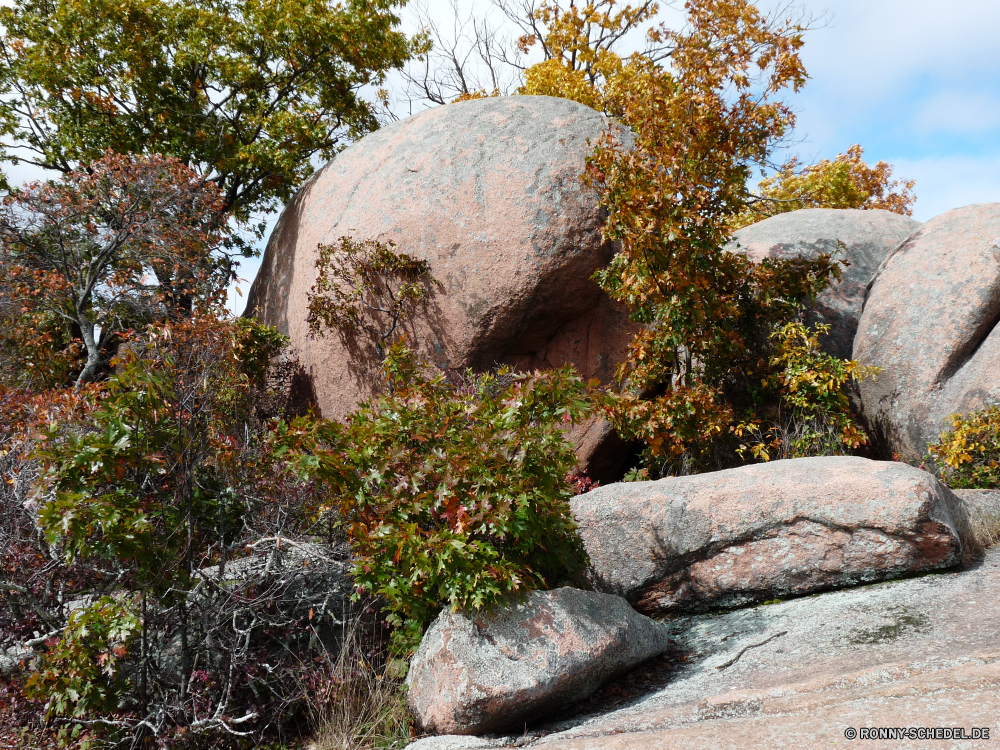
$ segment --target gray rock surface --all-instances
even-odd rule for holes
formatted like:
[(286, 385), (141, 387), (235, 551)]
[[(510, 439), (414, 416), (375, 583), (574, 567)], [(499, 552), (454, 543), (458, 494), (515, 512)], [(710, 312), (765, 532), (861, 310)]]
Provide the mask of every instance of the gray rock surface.
[(764, 258), (786, 259), (801, 257), (813, 259), (824, 253), (848, 263), (841, 278), (817, 298), (809, 319), (809, 323), (825, 323), (831, 326), (830, 333), (822, 339), (824, 351), (841, 358), (850, 359), (867, 285), (886, 257), (920, 227), (920, 221), (884, 210), (823, 209), (805, 209), (777, 215), (737, 231), (727, 249), (744, 253), (757, 262)]
[(664, 626), (635, 612), (621, 597), (562, 587), (553, 591), (529, 593), (525, 601), (487, 613), (442, 613), (428, 629), (410, 665), (407, 681), (409, 705), (425, 730), (442, 734), (475, 734), (511, 728), (586, 697), (606, 681), (661, 653), (668, 646)]
[(827, 457), (785, 460), (686, 477), (608, 485), (574, 498), (570, 503), (590, 558), (596, 588), (623, 596), (646, 613), (703, 610), (710, 607), (730, 607), (957, 565), (975, 547), (965, 510), (953, 494), (928, 473), (902, 463), (879, 462), (857, 457)]
[[(661, 750), (769, 748), (799, 750), (826, 747), (859, 747), (893, 750), (906, 747), (994, 749), (1000, 736), (996, 710), (1000, 679), (1000, 652), (995, 635), (1000, 613), (1000, 550), (992, 550), (972, 569), (834, 592), (717, 615), (681, 617), (667, 623), (673, 638), (671, 663), (664, 665), (659, 686), (640, 693), (621, 706), (599, 709), (556, 722), (531, 726), (523, 741), (515, 736), (496, 739), (427, 738), (410, 746), (414, 750), (463, 750), (486, 747), (511, 747), (514, 743), (551, 750)], [(946, 741), (846, 740), (844, 730), (873, 727), (935, 727), (990, 728), (990, 740)]]
[(35, 651), (16, 645), (4, 648), (0, 648), (0, 677), (14, 675), (21, 672), (23, 665), (35, 655)]
[[(563, 98), (521, 96), (470, 101), (435, 108), (385, 127), (351, 145), (309, 180), (284, 210), (266, 248), (259, 273), (248, 296), (247, 313), (288, 334), (309, 378), (324, 417), (342, 418), (378, 386), (378, 357), (364, 340), (342, 340), (336, 333), (312, 340), (308, 334), (307, 296), (315, 281), (318, 243), (335, 243), (341, 236), (396, 242), (398, 250), (429, 262), (436, 285), (427, 312), (419, 316), (407, 333), (423, 358), (439, 366), (489, 369), (502, 362), (522, 369), (547, 368), (573, 362), (583, 377), (609, 381), (635, 330), (624, 307), (613, 303), (590, 278), (612, 258), (613, 248), (600, 237), (605, 216), (595, 192), (584, 187), (580, 180), (591, 145), (606, 129), (606, 118), (590, 108)], [(582, 454), (583, 467), (588, 470), (591, 456)]]
[(864, 364), (884, 368), (877, 379), (865, 379), (859, 387), (865, 419), (884, 435), (891, 450), (918, 461), (943, 430), (950, 426), (947, 419), (952, 413), (966, 413), (1000, 401), (1000, 332), (996, 327), (1000, 319), (1000, 202), (956, 208), (927, 222), (892, 254), (872, 282), (856, 336), (853, 356)]

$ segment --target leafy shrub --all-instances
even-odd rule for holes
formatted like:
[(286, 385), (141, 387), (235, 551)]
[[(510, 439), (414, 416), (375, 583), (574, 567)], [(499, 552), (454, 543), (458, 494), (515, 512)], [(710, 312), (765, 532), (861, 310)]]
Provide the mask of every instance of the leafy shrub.
[(754, 170), (770, 171), (773, 152), (794, 127), (794, 114), (781, 97), (783, 91), (797, 91), (808, 79), (800, 55), (806, 25), (787, 13), (764, 14), (751, 0), (707, 0), (685, 3), (687, 26), (677, 31), (651, 23), (645, 52), (622, 58), (613, 50), (625, 29), (654, 21), (659, 7), (602, 0), (584, 7), (548, 0), (540, 3), (524, 45), (541, 43), (546, 59), (527, 69), (522, 92), (566, 97), (601, 109), (613, 117), (588, 160), (584, 181), (599, 191), (608, 215), (603, 235), (618, 244), (619, 253), (594, 279), (615, 300), (629, 307), (632, 319), (642, 325), (617, 373), (620, 391), (603, 393), (600, 405), (623, 438), (644, 442), (643, 467), (630, 473), (630, 479), (713, 470), (739, 463), (737, 435), (753, 432), (759, 447), (781, 445), (795, 453), (823, 451), (862, 439), (845, 424), (826, 425), (827, 403), (805, 409), (800, 392), (788, 391), (782, 406), (794, 412), (776, 423), (782, 383), (774, 379), (773, 357), (780, 356), (770, 334), (793, 322), (841, 270), (833, 258), (753, 261), (725, 250), (734, 227), (762, 218), (753, 212), (811, 205), (887, 208), (906, 213), (913, 200), (910, 182), (892, 182), (890, 165), (866, 166), (858, 146), (836, 160), (801, 169), (793, 159), (755, 195), (751, 188)]
[(129, 684), (119, 664), (133, 650), (142, 625), (134, 607), (106, 596), (73, 612), (61, 637), (52, 637), (52, 648), (43, 655), (38, 671), (29, 677), (26, 690), (28, 697), (48, 699), (47, 716), (70, 716), (82, 718), (94, 713), (119, 709), (123, 696), (129, 691)]
[[(630, 343), (627, 361), (618, 366), (619, 391), (609, 390), (599, 396), (606, 418), (625, 439), (644, 442), (643, 463), (650, 478), (715, 470), (740, 463), (731, 440), (738, 415), (756, 414), (775, 400), (772, 356), (776, 346), (770, 334), (798, 315), (806, 301), (827, 286), (829, 277), (839, 275), (839, 267), (826, 255), (813, 262), (800, 259), (753, 262), (744, 256), (717, 250), (688, 257), (689, 268), (680, 269), (680, 252), (658, 268), (658, 274), (690, 280), (696, 291), (678, 291), (670, 300), (657, 300), (659, 293), (634, 304), (633, 318), (645, 324)], [(620, 280), (619, 255), (609, 268), (597, 274), (600, 282), (618, 299), (627, 290)], [(656, 259), (652, 253), (643, 262), (650, 265)]]
[(771, 360), (772, 367), (778, 368), (764, 385), (776, 391), (780, 399), (770, 427), (762, 428), (760, 420), (745, 421), (734, 426), (733, 431), (739, 439), (750, 438), (752, 442), (742, 443), (736, 450), (744, 458), (748, 452), (755, 458), (766, 461), (776, 458), (793, 458), (809, 456), (842, 455), (867, 443), (868, 437), (852, 415), (850, 401), (845, 389), (853, 381), (878, 375), (879, 368), (861, 366), (857, 361), (839, 359), (821, 351), (818, 337), (829, 332), (829, 325), (819, 324), (811, 329), (800, 323), (790, 321), (772, 334), (779, 348)]
[(943, 432), (935, 443), (929, 446), (928, 461), (934, 465), (939, 476), (949, 487), (960, 488), (991, 489), (1000, 487), (1000, 406), (995, 405), (966, 415), (955, 414), (950, 417), (952, 428)]
[(270, 428), (283, 411), (286, 376), (272, 366), (286, 339), (274, 331), (252, 322), (197, 316), (151, 330), (128, 346), (111, 379), (76, 396), (84, 405), (54, 416), (42, 431), (35, 451), (42, 475), (36, 489), (37, 520), (54, 571), (75, 571), (72, 585), (54, 608), (25, 584), (19, 606), (37, 608), (58, 625), (44, 642), (47, 651), (28, 693), (46, 700), (49, 716), (63, 727), (85, 726), (103, 742), (125, 746), (179, 741), (222, 748), (254, 743), (279, 731), (301, 704), (294, 677), (301, 663), (331, 643), (331, 627), (340, 613), (325, 611), (335, 585), (349, 591), (341, 571), (346, 567), (319, 538), (324, 529), (313, 528), (310, 513), (319, 503), (313, 486), (296, 481), (273, 454)]
[(26, 641), (40, 639), (60, 630), (64, 624), (63, 602), (85, 586), (94, 582), (85, 570), (65, 564), (45, 541), (37, 526), (37, 503), (31, 496), (40, 465), (35, 453), (38, 432), (49, 422), (78, 420), (91, 410), (96, 386), (34, 394), (26, 390), (6, 389), (0, 385), (0, 649), (19, 646)]
[(286, 449), (291, 449), (301, 470), (330, 484), (357, 559), (355, 574), (359, 588), (384, 599), (389, 623), (396, 628), (391, 646), (402, 655), (418, 646), (423, 629), (442, 608), (486, 607), (509, 593), (556, 585), (580, 571), (586, 559), (567, 504), (574, 491), (568, 477), (577, 460), (562, 428), (587, 413), (585, 384), (569, 368), (526, 375), (505, 372), (448, 379), (444, 373), (424, 374), (410, 351), (399, 343), (391, 349), (384, 365), (391, 392), (363, 404), (343, 424), (297, 419), (282, 437)]
[(348, 340), (360, 334), (373, 346), (379, 362), (385, 358), (388, 346), (400, 339), (406, 325), (426, 302), (431, 286), (435, 281), (429, 272), (429, 263), (395, 251), (393, 243), (383, 243), (373, 240), (357, 241), (343, 236), (338, 245), (321, 245), (316, 263), (318, 274), (316, 282), (308, 296), (308, 322), (311, 336), (322, 335), (327, 330), (335, 330)]

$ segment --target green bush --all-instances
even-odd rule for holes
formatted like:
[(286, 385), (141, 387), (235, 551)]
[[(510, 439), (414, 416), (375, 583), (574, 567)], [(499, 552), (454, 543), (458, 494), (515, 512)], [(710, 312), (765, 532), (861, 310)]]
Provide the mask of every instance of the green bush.
[(424, 375), (410, 350), (396, 343), (384, 363), (390, 392), (361, 405), (343, 424), (299, 418), (279, 438), (306, 476), (328, 482), (357, 559), (355, 574), (359, 589), (382, 597), (394, 632), (392, 648), (399, 655), (416, 648), (425, 627), (442, 608), (485, 607), (512, 593), (553, 586), (570, 579), (585, 566), (585, 555), (567, 504), (574, 492), (568, 476), (577, 462), (563, 428), (587, 412), (586, 388), (570, 367), (527, 375), (508, 373), (448, 377), (443, 373)]
[(135, 611), (124, 602), (106, 596), (71, 613), (67, 626), (59, 638), (52, 638), (51, 648), (43, 655), (38, 669), (27, 680), (27, 694), (32, 697), (49, 699), (48, 716), (88, 717), (100, 712), (117, 710), (131, 686), (119, 667), (119, 662), (133, 651), (143, 625)]
[(55, 570), (64, 571), (66, 601), (84, 604), (65, 620), (63, 606), (45, 613), (51, 630), (38, 671), (26, 687), (28, 696), (46, 701), (47, 720), (70, 732), (86, 731), (108, 747), (171, 746), (182, 737), (193, 746), (224, 748), (256, 746), (279, 731), (299, 697), (292, 676), (322, 650), (331, 625), (319, 607), (329, 595), (322, 572), (269, 553), (258, 565), (264, 551), (303, 542), (320, 544), (306, 517), (319, 501), (272, 453), (271, 429), (285, 409), (288, 378), (275, 360), (286, 340), (276, 331), (249, 321), (230, 321), (205, 314), (149, 329), (121, 354), (113, 377), (78, 393), (68, 414), (56, 417), (40, 432), (34, 452), (41, 473), (31, 500), (37, 504), (37, 526)]

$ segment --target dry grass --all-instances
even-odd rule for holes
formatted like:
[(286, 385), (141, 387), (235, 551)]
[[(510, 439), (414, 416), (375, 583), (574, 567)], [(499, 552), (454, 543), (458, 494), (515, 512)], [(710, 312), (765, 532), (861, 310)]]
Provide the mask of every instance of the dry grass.
[[(972, 534), (984, 548), (991, 548), (1000, 544), (1000, 492), (989, 490), (967, 491), (962, 491), (969, 513), (969, 520)], [(976, 493), (975, 499), (972, 503), (968, 499), (972, 493)]]
[(387, 674), (385, 652), (364, 642), (360, 625), (356, 623), (346, 630), (341, 649), (335, 660), (327, 661), (317, 680), (306, 689), (307, 712), (313, 739), (306, 750), (361, 750), (401, 748), (409, 743), (411, 720), (401, 680)]

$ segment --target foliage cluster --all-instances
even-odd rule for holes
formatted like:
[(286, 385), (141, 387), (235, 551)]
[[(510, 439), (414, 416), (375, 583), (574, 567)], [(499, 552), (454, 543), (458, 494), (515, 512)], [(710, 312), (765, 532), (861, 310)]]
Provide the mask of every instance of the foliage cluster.
[(118, 709), (128, 692), (129, 684), (119, 663), (131, 651), (142, 624), (136, 613), (136, 607), (105, 596), (86, 606), (72, 612), (60, 637), (53, 636), (41, 669), (29, 676), (26, 686), (28, 697), (48, 699), (47, 710), (52, 716), (68, 716), (83, 719)]
[(334, 330), (357, 345), (359, 339), (372, 343), (377, 361), (384, 361), (391, 343), (400, 338), (405, 326), (425, 303), (435, 281), (430, 274), (427, 262), (396, 251), (394, 245), (371, 240), (356, 241), (343, 236), (337, 245), (320, 245), (316, 266), (318, 273), (316, 282), (308, 294), (308, 323), (311, 335), (320, 335)]
[(951, 429), (945, 430), (937, 441), (929, 447), (928, 461), (936, 468), (936, 472), (948, 486), (957, 488), (994, 489), (1000, 486), (1000, 406), (994, 405), (965, 415), (955, 414), (950, 417)]
[(763, 383), (781, 395), (767, 430), (762, 429), (760, 421), (742, 422), (733, 428), (735, 436), (745, 441), (736, 450), (743, 458), (748, 454), (757, 459), (767, 461), (776, 458), (795, 458), (820, 455), (841, 455), (867, 444), (868, 437), (853, 415), (846, 389), (861, 378), (878, 376), (878, 368), (860, 366), (859, 362), (842, 360), (825, 353), (820, 348), (819, 337), (828, 332), (829, 326), (820, 324), (811, 329), (798, 322), (790, 322), (771, 334), (779, 345), (770, 363), (774, 368), (773, 383)]
[(274, 453), (274, 421), (292, 416), (287, 390), (295, 366), (282, 353), (283, 337), (254, 323), (226, 320), (217, 305), (232, 274), (231, 255), (249, 248), (237, 229), (253, 228), (253, 214), (283, 202), (312, 170), (313, 156), (331, 157), (348, 140), (378, 127), (378, 107), (360, 94), (406, 60), (415, 44), (397, 29), (396, 0), (227, 2), (131, 0), (125, 3), (17, 0), (0, 11), (0, 160), (56, 170), (60, 179), (9, 190), (0, 212), (0, 470), (0, 642), (37, 651), (27, 692), (45, 703), (45, 716), (80, 740), (172, 747), (254, 745), (290, 724), (304, 709), (301, 687), (319, 673), (312, 659), (335, 645), (340, 612), (328, 606), (336, 586), (348, 586), (339, 534), (316, 509), (328, 503), (321, 487), (296, 480)]
[(121, 341), (117, 332), (167, 318), (178, 310), (191, 311), (195, 305), (217, 302), (232, 274), (227, 256), (220, 251), (227, 234), (222, 202), (214, 185), (201, 179), (179, 161), (156, 156), (123, 156), (109, 153), (82, 170), (69, 172), (56, 182), (35, 182), (4, 198), (0, 211), (0, 313), (10, 360), (4, 377), (15, 384), (51, 387), (75, 373), (77, 384), (94, 380), (108, 364), (109, 354)]
[(577, 460), (562, 428), (583, 416), (588, 408), (585, 385), (569, 368), (523, 375), (513, 373), (452, 375), (422, 372), (411, 351), (397, 342), (384, 362), (389, 392), (361, 405), (343, 424), (297, 419), (282, 439), (304, 475), (329, 486), (357, 558), (354, 578), (359, 586), (384, 600), (388, 622), (396, 629), (392, 646), (399, 655), (416, 648), (424, 629), (442, 608), (481, 608), (509, 594), (555, 585), (581, 572), (585, 558), (567, 502), (574, 493), (569, 476)]
[[(732, 464), (746, 429), (756, 430), (760, 447), (788, 428), (774, 421), (785, 401), (805, 432), (785, 441), (786, 451), (827, 450), (817, 440), (796, 379), (783, 376), (782, 334), (841, 270), (826, 254), (812, 261), (767, 259), (761, 263), (724, 251), (732, 229), (749, 209), (763, 199), (751, 192), (752, 168), (769, 168), (772, 153), (794, 127), (794, 114), (779, 96), (800, 89), (807, 77), (799, 55), (806, 26), (802, 21), (777, 14), (767, 17), (748, 0), (713, 0), (686, 4), (688, 26), (676, 31), (656, 23), (657, 3), (620, 4), (615, 0), (565, 6), (545, 1), (532, 15), (545, 30), (544, 61), (526, 71), (522, 92), (569, 97), (612, 115), (629, 130), (613, 125), (597, 144), (584, 180), (599, 190), (609, 213), (603, 234), (621, 248), (609, 267), (595, 278), (610, 296), (629, 306), (634, 320), (644, 324), (618, 371), (620, 390), (606, 392), (600, 405), (622, 436), (644, 442), (646, 468), (653, 476), (700, 471)], [(811, 206), (844, 199), (828, 186), (846, 182), (852, 187), (851, 198), (898, 199), (904, 208), (910, 198), (884, 194), (891, 169), (883, 163), (870, 170), (853, 148), (847, 157), (805, 169), (806, 182), (778, 176), (763, 186), (772, 192), (811, 189), (820, 193)], [(809, 407), (835, 422), (848, 446), (865, 440), (853, 426), (838, 370), (857, 366), (823, 363), (831, 370), (839, 398)], [(647, 50), (624, 59), (613, 50), (622, 34), (647, 24)]]
[(559, 55), (552, 58), (567, 71), (565, 79), (549, 77), (546, 92), (559, 92), (563, 80), (586, 81), (600, 96), (601, 108), (617, 117), (632, 131), (629, 138), (612, 129), (598, 142), (584, 179), (599, 190), (610, 213), (603, 234), (621, 247), (613, 262), (595, 277), (611, 297), (631, 307), (633, 319), (643, 324), (617, 374), (623, 390), (606, 395), (602, 406), (621, 435), (646, 443), (646, 465), (655, 475), (690, 472), (718, 466), (737, 413), (753, 409), (755, 384), (765, 378), (770, 364), (766, 344), (771, 331), (792, 319), (840, 270), (830, 259), (753, 262), (723, 249), (728, 237), (727, 223), (751, 198), (747, 185), (751, 164), (764, 164), (775, 144), (794, 124), (793, 114), (777, 97), (786, 88), (798, 90), (807, 78), (799, 57), (803, 28), (790, 21), (766, 18), (746, 0), (715, 0), (687, 5), (688, 27), (681, 32), (654, 26), (649, 38), (670, 51), (668, 68), (646, 55), (634, 55), (626, 61), (591, 43), (593, 26), (610, 31), (630, 22), (611, 2), (558, 15), (547, 6), (561, 44)]
[[(26, 643), (41, 653), (27, 686), (27, 695), (45, 701), (47, 718), (88, 738), (128, 744), (147, 741), (226, 747), (257, 742), (282, 731), (304, 710), (299, 684), (314, 668), (312, 659), (335, 647), (342, 610), (327, 605), (339, 585), (348, 597), (347, 567), (327, 524), (318, 525), (314, 511), (326, 499), (315, 486), (296, 481), (273, 451), (274, 420), (287, 416), (288, 367), (274, 362), (285, 338), (250, 321), (230, 321), (204, 314), (154, 326), (128, 342), (109, 379), (85, 388), (21, 399), (24, 429), (5, 444), (6, 456), (32, 456), (28, 465), (5, 462), (5, 478), (21, 490), (4, 494), (4, 533), (21, 530), (4, 554), (3, 603), (18, 622), (1, 622), (4, 645)], [(23, 483), (25, 470), (39, 479)], [(24, 503), (26, 486), (35, 487)]]
[(777, 214), (804, 208), (817, 208), (887, 210), (903, 215), (912, 215), (912, 205), (916, 199), (912, 192), (914, 180), (892, 180), (893, 167), (881, 160), (872, 168), (863, 161), (864, 148), (857, 144), (849, 148), (846, 154), (840, 154), (833, 160), (823, 160), (814, 165), (802, 166), (796, 157), (788, 161), (774, 174), (761, 180), (757, 188), (758, 194), (745, 210), (734, 219), (732, 228), (738, 228)]
[(312, 170), (312, 157), (330, 158), (346, 141), (378, 127), (377, 109), (360, 95), (363, 87), (381, 85), (388, 70), (402, 66), (414, 47), (396, 27), (398, 0), (354, 0), (345, 4), (319, 0), (255, 0), (251, 2), (190, 0), (115, 0), (17, 0), (0, 10), (4, 34), (0, 42), (0, 135), (5, 139), (0, 157), (67, 173), (102, 156), (108, 150), (121, 154), (161, 154), (179, 159), (203, 179), (215, 182), (224, 207), (245, 224), (253, 212), (270, 210), (286, 200)]

